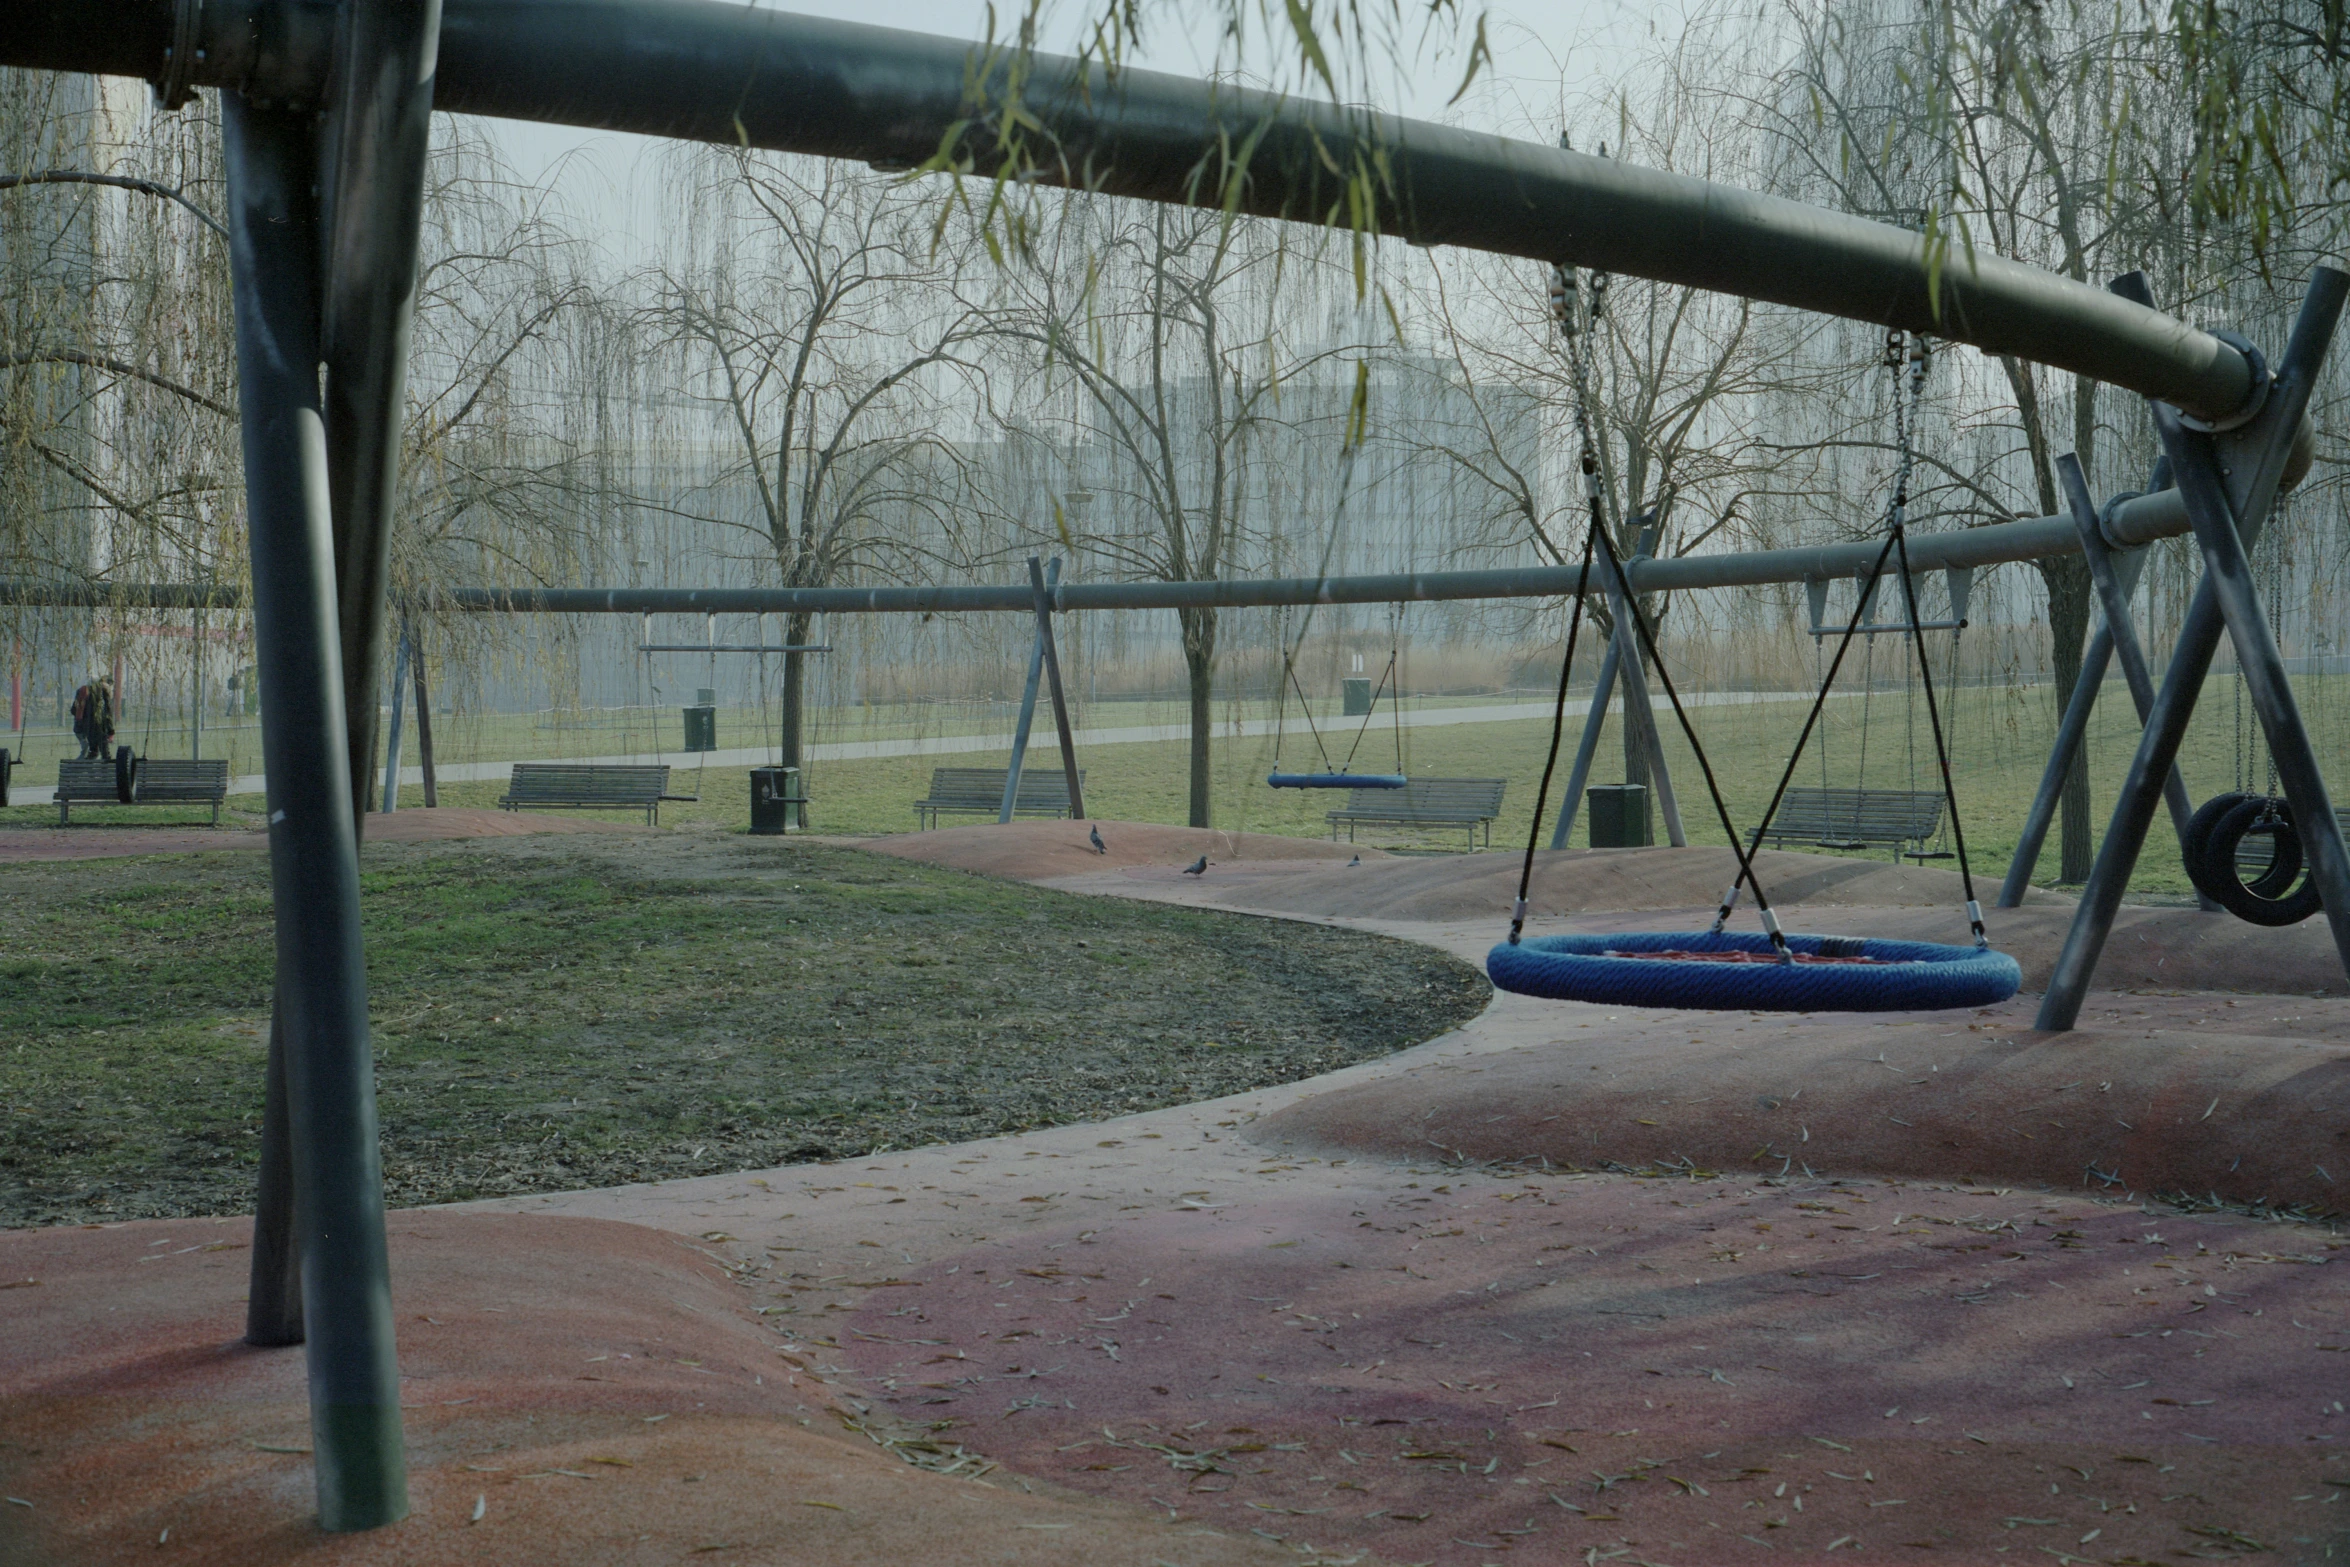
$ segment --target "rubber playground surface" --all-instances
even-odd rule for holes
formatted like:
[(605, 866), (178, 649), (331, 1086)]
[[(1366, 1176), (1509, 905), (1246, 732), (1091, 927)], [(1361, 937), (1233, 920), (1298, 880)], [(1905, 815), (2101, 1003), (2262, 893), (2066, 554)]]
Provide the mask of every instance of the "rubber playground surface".
[[(0, 1561), (697, 1562), (1379, 1563), (1901, 1561), (2322, 1562), (2350, 1555), (2350, 1256), (2330, 1214), (2350, 1168), (2350, 1005), (2323, 921), (2271, 932), (2183, 909), (2128, 910), (2077, 1032), (2040, 1036), (2028, 1024), (2070, 909), (2053, 899), (1990, 915), (1993, 939), (2024, 964), (2026, 993), (1995, 1008), (1853, 1016), (1638, 1011), (1502, 996), (1469, 1027), (1306, 1083), (1093, 1124), (857, 1160), (395, 1215), (392, 1234), (415, 1512), (375, 1535), (326, 1538), (313, 1530), (300, 1358), (240, 1347), (246, 1220), (182, 1220), (0, 1235)], [(905, 836), (887, 851), (1101, 896), (1163, 898), (1363, 926), (1479, 957), (1507, 923), (1511, 856), (1402, 857), (1143, 826), (1036, 822)], [(1697, 928), (1727, 880), (1728, 852), (1648, 850), (1549, 856), (1536, 880), (1534, 931)], [(1956, 941), (1965, 931), (1950, 873), (1777, 853), (1760, 857), (1790, 930)]]

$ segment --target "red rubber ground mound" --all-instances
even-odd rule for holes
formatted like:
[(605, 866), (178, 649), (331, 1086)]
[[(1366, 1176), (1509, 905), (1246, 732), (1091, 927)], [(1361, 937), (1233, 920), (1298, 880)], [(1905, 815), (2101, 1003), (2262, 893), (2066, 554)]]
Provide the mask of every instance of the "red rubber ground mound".
[(969, 1483), (914, 1469), (843, 1426), (840, 1413), (752, 1316), (743, 1290), (686, 1237), (596, 1220), (431, 1212), (397, 1215), (390, 1224), (414, 1513), (402, 1523), (362, 1535), (322, 1536), (314, 1526), (303, 1352), (241, 1346), (249, 1224), (207, 1220), (0, 1233), (0, 1560), (14, 1567), (88, 1567), (127, 1562), (363, 1564), (597, 1567), (620, 1563), (1037, 1563), (1265, 1563), (1264, 1542), (1188, 1536), (1132, 1508)]
[(1253, 1527), (1305, 1552), (1463, 1565), (1507, 1561), (1761, 1562), (1833, 1552), (1859, 1562), (2032, 1559), (2137, 1563), (2260, 1553), (2263, 1560), (2317, 1562), (2348, 1552), (2350, 1283), (2337, 1242), (2309, 1230), (2221, 1218), (2161, 1218), (2072, 1198), (1871, 1183), (1768, 1189), (1731, 1181), (1427, 1173), (1418, 1188), (1151, 1214), (979, 1248), (930, 1265), (847, 1320), (839, 1342), (904, 1417), (953, 1420), (956, 1435), (1025, 1471), (1233, 1530)]

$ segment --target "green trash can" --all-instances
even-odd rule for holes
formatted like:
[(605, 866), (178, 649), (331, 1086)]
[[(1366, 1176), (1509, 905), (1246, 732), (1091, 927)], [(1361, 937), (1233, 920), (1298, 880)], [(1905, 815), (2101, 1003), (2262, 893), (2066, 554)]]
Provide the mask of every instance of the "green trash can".
[(1647, 787), (1639, 785), (1592, 786), (1587, 792), (1587, 817), (1589, 825), (1589, 845), (1594, 848), (1617, 848), (1646, 846), (1652, 843)]
[(763, 767), (750, 770), (751, 804), (750, 834), (768, 836), (807, 830), (806, 811), (807, 798), (803, 790), (800, 769), (793, 767)]
[(1355, 717), (1366, 716), (1371, 712), (1373, 687), (1369, 677), (1343, 677), (1342, 682), (1342, 716)]
[(683, 708), (683, 751), (690, 753), (707, 753), (717, 751), (715, 717), (715, 705), (695, 705)]

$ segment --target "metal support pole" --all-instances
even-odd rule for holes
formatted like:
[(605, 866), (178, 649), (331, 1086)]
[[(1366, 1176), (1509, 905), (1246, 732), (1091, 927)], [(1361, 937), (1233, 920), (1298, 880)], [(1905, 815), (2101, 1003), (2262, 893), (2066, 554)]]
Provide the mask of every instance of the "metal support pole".
[[(239, 94), (222, 95), (256, 645), (268, 695), (261, 723), (268, 794), (285, 1119), (307, 1351), (319, 1520), (333, 1532), (374, 1527), (402, 1517), (407, 1503), (359, 906), (358, 870), (319, 376), (318, 237), (312, 196), (317, 179), (310, 115), (252, 108)], [(283, 1281), (263, 1277), (252, 1292), (258, 1307)]]
[[(2080, 672), (2071, 691), (2037, 789), (1994, 906), (2005, 909), (2020, 906), (2030, 884), (2059, 804), (2065, 781), (2080, 754), (2085, 733), (2112, 659), (2113, 641), (2109, 624), (2100, 622), (2085, 647)], [(2126, 558), (2122, 569), (2134, 584), (2144, 557), (2135, 555)]]
[[(2155, 405), (2155, 419), (2187, 497), (2197, 539), (2252, 705), (2258, 713), (2274, 766), (2346, 973), (2350, 976), (2350, 856), (2305, 724), (2300, 716), (2283, 661), (2252, 580), (2250, 562), (2223, 479), (2220, 457), (2209, 435), (2188, 430), (2166, 405)], [(2334, 272), (2333, 311), (2339, 313), (2350, 274)]]
[(207, 614), (200, 608), (192, 618), (191, 701), (191, 759), (201, 760), (202, 727), (205, 696), (204, 665), (204, 646)]
[(1626, 701), (1626, 723), (1631, 726), (1637, 743), (1648, 754), (1654, 791), (1671, 847), (1685, 847), (1687, 842), (1645, 679), (1645, 665), (1631, 618), (1631, 602), (1623, 576), (1612, 574), (1607, 590), (1615, 628), (1615, 642), (1620, 646), (1619, 670)]
[(387, 814), (396, 811), (400, 770), (402, 761), (403, 715), (411, 654), (411, 641), (404, 627), (396, 651), (389, 698), (390, 714), (380, 808)]
[[(2102, 619), (2085, 650), (2081, 671), (2067, 704), (2038, 789), (2024, 825), (1996, 904), (2003, 909), (2019, 906), (2029, 887), (2066, 779), (2081, 752), (2087, 727), (2116, 647), (2116, 630), (2127, 639), (2131, 654), (2124, 660), (2125, 675), (2141, 725), (2150, 713), (2156, 691), (2129, 617), (2128, 604), (2146, 557), (2135, 550), (2115, 563), (2083, 481), (2074, 520), (2099, 593)], [(2163, 792), (2182, 842), (2193, 808), (2174, 763)], [(2208, 913), (2218, 907), (2198, 893), (2198, 904)], [(2058, 461), (2077, 467), (2077, 460), (2069, 454)], [(2157, 474), (2167, 474), (2167, 462), (2159, 466)]]
[(1067, 708), (1051, 623), (1052, 603), (1042, 564), (1036, 557), (1030, 557), (1028, 564), (1046, 675), (1052, 702), (1073, 820), (1085, 820), (1085, 812), (1071, 723)]
[[(437, 807), (437, 788), (427, 683), (422, 645), (418, 640), (413, 647), (411, 664), (424, 803), (427, 808)], [(408, 628), (410, 637), (414, 641), (414, 628), (412, 622)]]
[(331, 92), (321, 130), (322, 207), (324, 214), (321, 350), (345, 706), (355, 813), (364, 831), (364, 800), (375, 754), (377, 710), (375, 679), (382, 666), (390, 541), (395, 512), (406, 369), (418, 270), (419, 240), (441, 12), (440, 0), (346, 0)]
[[(2206, 569), (2182, 624), (2169, 668), (2154, 703), (2035, 1023), (2043, 1031), (2066, 1031), (2075, 1023), (2223, 630), (2238, 639), (2238, 657), (2251, 675), (2245, 642), (2267, 633), (2257, 614), (2238, 627), (2235, 622), (2252, 592), (2241, 562), (2269, 517), (2292, 442), (2340, 313), (2350, 275), (2322, 266), (2313, 275), (2288, 345), (2257, 417), (2213, 440), (2181, 429), (2172, 410), (2157, 404), (2153, 413), (2206, 559)], [(2306, 847), (2340, 945), (2350, 911), (2342, 839), (2328, 807), (2323, 823), (2308, 823)], [(2276, 714), (2293, 733), (2286, 738), (2271, 730), (2272, 755), (2280, 742), (2296, 753), (2297, 790), (2323, 804), (2326, 795), (2287, 692)], [(2236, 607), (2223, 612), (2220, 583), (2223, 565), (2239, 572), (2230, 590)], [(2115, 291), (2143, 298), (2143, 275), (2131, 274), (2115, 282)], [(2303, 803), (2289, 791), (2299, 829)], [(2280, 660), (2272, 670), (2276, 686), (2284, 684)], [(2277, 658), (2270, 640), (2265, 656)]]
[(1620, 643), (1612, 638), (1607, 642), (1565, 792), (1562, 799), (1550, 846), (1553, 850), (1571, 847), (1571, 834), (1577, 817), (1620, 670)]
[[(2120, 661), (2137, 716), (2142, 726), (2153, 705), (2155, 686), (2128, 609), (2136, 574), (2125, 584), (2114, 563), (2076, 453), (2059, 456), (2057, 465), (2082, 542), (2083, 552), (2100, 602), (2113, 651)], [(2175, 761), (2165, 777), (2164, 794), (2177, 836), (2183, 846), (2194, 809)], [(2198, 902), (2204, 913), (2220, 912), (2216, 903), (2198, 893)]]
[[(1010, 823), (1014, 818), (1018, 787), (1030, 738), (1043, 669), (1048, 629), (1040, 623), (1036, 633), (1017, 724), (999, 816), (999, 824)], [(1044, 581), (1048, 590), (1058, 583), (1061, 561), (1057, 556), (1046, 566)]]

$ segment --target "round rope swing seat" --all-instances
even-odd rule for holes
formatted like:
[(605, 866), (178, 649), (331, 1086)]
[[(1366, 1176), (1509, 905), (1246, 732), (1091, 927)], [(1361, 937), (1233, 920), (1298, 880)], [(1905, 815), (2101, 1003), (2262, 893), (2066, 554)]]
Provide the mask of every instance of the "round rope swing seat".
[(1763, 932), (1681, 932), (1540, 935), (1494, 946), (1487, 958), (1487, 974), (1499, 989), (1535, 997), (1643, 1007), (1707, 1010), (1830, 1011), (1906, 1011), (1990, 1005), (2015, 995), (2022, 979), (2016, 959), (1998, 950), (1912, 941), (1790, 934), (1784, 937), (1794, 961), (1783, 961)]
[(1354, 774), (1344, 771), (1303, 773), (1276, 771), (1268, 774), (1267, 783), (1272, 788), (1311, 789), (1365, 789), (1400, 790), (1407, 787), (1408, 779), (1404, 774)]

